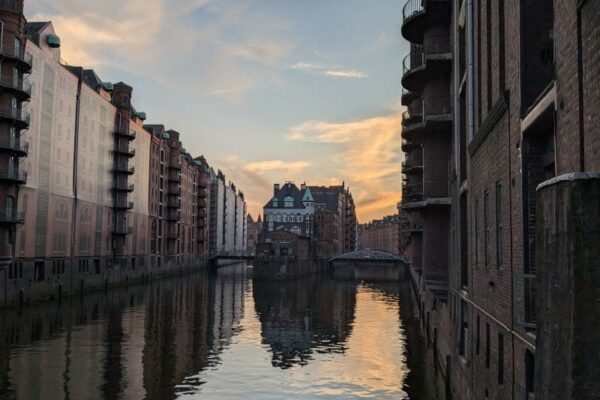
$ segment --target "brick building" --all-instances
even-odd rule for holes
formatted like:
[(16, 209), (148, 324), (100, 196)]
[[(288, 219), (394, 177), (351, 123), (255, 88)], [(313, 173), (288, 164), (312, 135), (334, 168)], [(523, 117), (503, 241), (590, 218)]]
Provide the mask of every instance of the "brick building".
[[(580, 345), (598, 334), (597, 327), (582, 334), (567, 329), (577, 312), (576, 306), (590, 307), (584, 303), (568, 302), (570, 309), (558, 304), (592, 289), (591, 276), (586, 287), (571, 285), (565, 265), (541, 264), (539, 250), (548, 251), (538, 241), (550, 227), (544, 225), (547, 215), (537, 212), (543, 197), (536, 198), (536, 188), (567, 180), (547, 180), (570, 173), (600, 170), (599, 148), (600, 50), (600, 4), (596, 1), (558, 0), (407, 0), (403, 10), (402, 34), (412, 45), (404, 63), (402, 100), (407, 109), (403, 116), (402, 148), (405, 153), (402, 210), (407, 211), (410, 239), (405, 250), (410, 259), (412, 280), (424, 333), (434, 356), (430, 359), (444, 379), (439, 391), (449, 398), (472, 399), (550, 399), (593, 398), (599, 383), (597, 361), (570, 356), (590, 352)], [(554, 269), (554, 287), (568, 287), (559, 300), (551, 290), (535, 290), (546, 269)], [(586, 205), (599, 200), (589, 191)], [(573, 179), (597, 179), (587, 175), (569, 176)], [(586, 393), (577, 395), (577, 387), (587, 387)]]
[[(26, 23), (23, 13), (23, 0), (0, 2), (2, 76), (12, 76), (11, 80), (0, 79), (0, 102), (8, 109), (0, 115), (0, 305), (77, 293), (170, 272), (182, 268), (202, 265), (208, 255), (208, 216), (210, 212), (209, 166), (202, 157), (195, 159), (183, 148), (179, 133), (159, 125), (145, 125), (146, 115), (133, 106), (133, 88), (124, 83), (104, 82), (93, 70), (61, 64), (60, 39), (50, 22)], [(232, 212), (240, 225), (232, 228), (233, 242), (245, 248), (245, 202), (241, 193), (236, 192)]]
[(357, 245), (357, 250), (363, 250), (384, 251), (396, 255), (400, 255), (400, 245), (401, 223), (401, 219), (399, 215), (391, 215), (379, 220), (374, 220), (368, 223), (359, 225), (358, 230), (360, 233), (360, 240)]
[(343, 184), (325, 187), (326, 186), (309, 186), (315, 201), (315, 237), (317, 254), (324, 257), (329, 257), (356, 250), (356, 235), (357, 223), (355, 207), (353, 198), (349, 189)]

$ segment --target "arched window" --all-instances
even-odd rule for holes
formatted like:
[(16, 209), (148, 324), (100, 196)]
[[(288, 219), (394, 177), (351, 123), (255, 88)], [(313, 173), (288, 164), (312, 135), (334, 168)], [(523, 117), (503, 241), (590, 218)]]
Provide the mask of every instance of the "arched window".
[(290, 232), (296, 235), (301, 235), (301, 228), (299, 226), (295, 225), (290, 229)]

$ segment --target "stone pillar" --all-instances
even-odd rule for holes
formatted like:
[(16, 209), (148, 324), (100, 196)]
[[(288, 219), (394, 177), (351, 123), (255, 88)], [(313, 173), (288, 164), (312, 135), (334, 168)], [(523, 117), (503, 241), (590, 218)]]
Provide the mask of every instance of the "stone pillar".
[(537, 266), (538, 270), (536, 367), (535, 374), (536, 399), (557, 400), (586, 400), (599, 399), (600, 394), (600, 173), (575, 173), (561, 176), (542, 183), (537, 189)]

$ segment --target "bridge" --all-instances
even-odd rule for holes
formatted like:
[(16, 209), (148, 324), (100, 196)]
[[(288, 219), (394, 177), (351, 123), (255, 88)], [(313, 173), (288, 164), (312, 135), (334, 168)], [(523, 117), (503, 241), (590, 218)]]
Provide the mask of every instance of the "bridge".
[(330, 263), (334, 262), (343, 261), (361, 261), (378, 263), (387, 263), (408, 262), (404, 258), (387, 252), (366, 250), (367, 251), (355, 251), (346, 253), (329, 259)]
[(356, 251), (343, 254), (329, 259), (329, 264), (331, 268), (333, 278), (341, 280), (376, 281), (398, 281), (406, 277), (408, 263), (405, 258), (386, 252), (384, 251)]
[(253, 260), (256, 254), (248, 252), (244, 250), (235, 250), (233, 251), (211, 251), (209, 254), (209, 258), (211, 262), (215, 262), (219, 260)]

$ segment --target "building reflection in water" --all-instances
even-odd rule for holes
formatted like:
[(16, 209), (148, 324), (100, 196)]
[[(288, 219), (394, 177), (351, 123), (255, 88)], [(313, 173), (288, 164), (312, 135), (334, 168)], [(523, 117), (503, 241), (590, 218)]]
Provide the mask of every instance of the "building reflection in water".
[(253, 293), (255, 308), (261, 324), (263, 343), (269, 345), (272, 353), (272, 366), (288, 368), (296, 364), (305, 365), (311, 358), (312, 352), (325, 353), (342, 353), (346, 350), (345, 343), (350, 334), (354, 315), (356, 291), (356, 282), (346, 282), (320, 281), (316, 277), (286, 282), (258, 281), (253, 282)]
[(407, 398), (403, 388), (407, 373), (405, 340), (399, 312), (398, 284), (369, 285), (311, 278), (288, 282), (251, 282), (244, 267), (227, 267), (212, 275), (195, 274), (133, 288), (121, 289), (56, 303), (36, 305), (22, 311), (8, 310), (0, 313), (0, 399), (146, 399), (201, 398), (228, 399), (264, 397), (298, 399), (319, 397), (344, 398), (359, 396), (383, 399)]
[(178, 392), (185, 390), (185, 385), (179, 385), (187, 376), (219, 363), (219, 355), (238, 331), (244, 311), (244, 297), (248, 286), (244, 268), (236, 268), (230, 272), (213, 276), (199, 274), (133, 288), (88, 296), (83, 299), (74, 298), (60, 304), (50, 303), (34, 306), (23, 311), (9, 310), (0, 313), (0, 398), (15, 399), (135, 399), (139, 398), (156, 399), (176, 398)]

